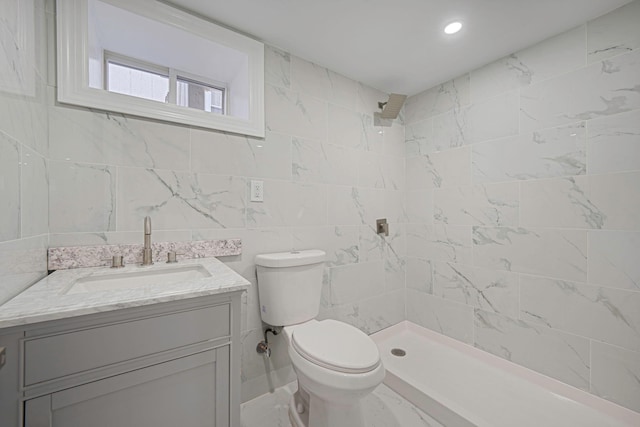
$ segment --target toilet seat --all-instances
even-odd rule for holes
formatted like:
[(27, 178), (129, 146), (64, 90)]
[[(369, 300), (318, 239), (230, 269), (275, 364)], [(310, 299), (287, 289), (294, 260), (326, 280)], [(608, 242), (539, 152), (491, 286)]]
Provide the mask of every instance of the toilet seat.
[(369, 372), (377, 368), (381, 363), (377, 345), (363, 332), (349, 324), (329, 319), (322, 321), (311, 322), (296, 327), (292, 334), (292, 347), (302, 357), (312, 363), (330, 370), (344, 373), (357, 374)]

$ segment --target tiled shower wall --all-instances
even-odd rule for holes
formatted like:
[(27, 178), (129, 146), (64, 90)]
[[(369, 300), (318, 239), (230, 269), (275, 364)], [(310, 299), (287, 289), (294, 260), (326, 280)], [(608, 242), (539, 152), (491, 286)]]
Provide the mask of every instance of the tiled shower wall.
[(636, 1), (577, 28), (489, 64), (410, 98), (406, 104), (407, 248), (407, 319), (640, 412), (640, 203), (640, 48), (640, 1)]
[[(114, 114), (54, 104), (54, 80), (49, 89), (50, 201), (50, 246), (130, 242), (141, 243), (144, 215), (152, 218), (154, 241), (235, 237), (243, 239), (243, 255), (222, 260), (253, 283), (243, 304), (243, 350), (242, 361), (243, 401), (294, 379), (282, 337), (269, 338), (276, 345), (268, 362), (254, 351), (262, 336), (253, 257), (258, 253), (314, 248), (324, 249), (328, 253), (322, 316), (345, 320), (371, 333), (404, 319), (404, 164), (404, 127), (399, 124), (379, 134), (371, 119), (379, 101), (387, 100), (385, 94), (272, 47), (266, 49), (266, 139), (257, 139)], [(249, 202), (250, 179), (264, 180), (264, 203)], [(384, 241), (374, 233), (376, 218), (388, 217), (392, 234)]]
[(46, 275), (46, 252), (48, 228), (47, 133), (46, 79), (46, 25), (44, 1), (36, 1), (32, 4), (19, 6), (20, 0), (0, 2), (0, 259), (0, 305)]

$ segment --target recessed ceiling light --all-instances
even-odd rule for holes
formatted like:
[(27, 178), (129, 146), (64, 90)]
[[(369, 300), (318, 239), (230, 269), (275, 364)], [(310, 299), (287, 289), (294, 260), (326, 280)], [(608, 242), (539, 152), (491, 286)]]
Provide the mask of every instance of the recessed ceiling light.
[(459, 22), (453, 22), (449, 24), (444, 28), (444, 32), (447, 34), (454, 34), (458, 32), (462, 28), (462, 24)]

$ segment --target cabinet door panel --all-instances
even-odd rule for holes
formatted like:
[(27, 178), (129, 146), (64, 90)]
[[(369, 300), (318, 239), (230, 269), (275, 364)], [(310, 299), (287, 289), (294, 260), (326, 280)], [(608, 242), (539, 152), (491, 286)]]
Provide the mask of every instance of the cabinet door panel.
[[(216, 412), (228, 412), (228, 408), (223, 407), (216, 401), (217, 385), (222, 383), (219, 377), (228, 377), (228, 365), (223, 367), (217, 356), (219, 351), (223, 360), (229, 349), (225, 346), (219, 349), (211, 350), (69, 389), (51, 395), (50, 413), (51, 427), (187, 427), (212, 427), (218, 425), (217, 420), (225, 419)], [(37, 405), (38, 398), (25, 404), (26, 420), (25, 427), (41, 427), (43, 424), (29, 424), (31, 412), (33, 421), (45, 419), (43, 405)], [(37, 408), (31, 410), (30, 406)]]

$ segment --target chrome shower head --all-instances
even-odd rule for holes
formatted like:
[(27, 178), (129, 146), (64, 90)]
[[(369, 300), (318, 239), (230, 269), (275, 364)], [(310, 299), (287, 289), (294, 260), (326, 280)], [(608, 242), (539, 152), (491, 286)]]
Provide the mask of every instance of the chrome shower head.
[(382, 110), (379, 116), (383, 119), (396, 119), (408, 95), (404, 95), (391, 93), (387, 102), (378, 102), (378, 107)]

